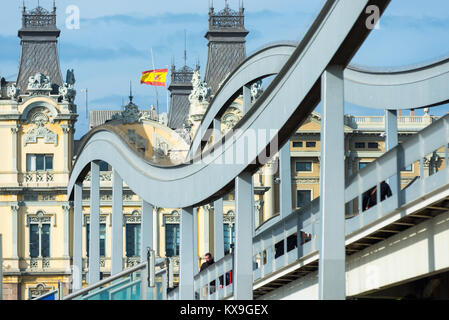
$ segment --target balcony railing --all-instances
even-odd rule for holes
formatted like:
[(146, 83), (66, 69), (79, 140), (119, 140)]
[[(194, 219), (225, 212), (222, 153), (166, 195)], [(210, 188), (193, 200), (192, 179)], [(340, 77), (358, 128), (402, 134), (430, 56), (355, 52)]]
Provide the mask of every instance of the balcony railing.
[[(355, 129), (372, 129), (385, 130), (385, 116), (345, 116), (345, 124)], [(404, 128), (420, 130), (429, 125), (435, 121), (436, 117), (428, 116), (398, 116), (398, 129)]]

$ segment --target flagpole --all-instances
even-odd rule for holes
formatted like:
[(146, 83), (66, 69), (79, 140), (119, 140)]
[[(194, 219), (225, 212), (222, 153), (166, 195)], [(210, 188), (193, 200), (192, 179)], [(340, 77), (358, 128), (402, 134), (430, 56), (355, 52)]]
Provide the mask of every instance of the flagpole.
[[(155, 86), (156, 96), (156, 103), (158, 118), (159, 116), (159, 111), (158, 96), (157, 86)], [(155, 70), (154, 57), (152, 48), (151, 47), (152, 62), (153, 66), (153, 70)]]
[[(169, 112), (169, 92), (167, 83), (167, 79), (166, 81), (166, 101), (167, 99), (166, 103), (168, 104), (166, 106), (167, 116)], [(166, 65), (167, 69), (167, 75), (168, 77), (168, 73), (169, 67), (170, 66)]]

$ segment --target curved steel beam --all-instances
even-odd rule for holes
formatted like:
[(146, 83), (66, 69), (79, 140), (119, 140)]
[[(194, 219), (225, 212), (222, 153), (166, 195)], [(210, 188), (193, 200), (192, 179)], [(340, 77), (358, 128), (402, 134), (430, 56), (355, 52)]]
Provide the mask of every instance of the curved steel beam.
[(449, 101), (449, 57), (437, 61), (423, 65), (414, 66), (411, 68), (392, 68), (388, 69), (372, 68), (353, 66), (348, 66), (344, 73), (345, 81), (345, 100), (356, 105), (377, 109), (388, 109), (392, 110), (405, 109), (415, 109), (443, 104)]
[[(193, 163), (165, 168), (152, 165), (138, 155), (116, 134), (99, 129), (85, 138), (84, 147), (78, 156), (73, 168), (68, 187), (68, 196), (73, 199), (73, 188), (75, 183), (83, 180), (88, 171), (88, 166), (91, 161), (102, 160), (109, 162), (133, 191), (146, 201), (160, 207), (186, 207), (206, 202), (224, 194), (237, 176), (244, 171), (251, 171), (264, 164), (257, 161), (258, 157), (270, 150), (270, 141), (278, 139), (280, 145), (284, 144), (300, 124), (307, 119), (320, 100), (321, 75), (328, 66), (336, 64), (346, 66), (370, 32), (365, 23), (367, 16), (364, 9), (370, 5), (377, 5), (382, 14), (390, 0), (362, 0), (358, 1), (338, 0), (328, 0), (312, 26), (279, 73), (262, 96), (238, 124), (236, 130), (225, 141), (223, 149), (206, 159), (194, 159)], [(245, 146), (247, 138), (253, 134), (271, 128), (277, 130), (277, 137), (264, 141), (258, 137), (257, 142), (252, 148), (242, 148), (248, 152), (243, 161), (236, 161), (236, 152), (241, 146)], [(218, 159), (233, 159), (232, 163), (213, 163)]]
[(211, 127), (214, 119), (223, 114), (236, 97), (244, 85), (250, 84), (262, 79), (273, 75), (277, 75), (295, 50), (298, 44), (287, 42), (273, 43), (262, 48), (250, 56), (237, 67), (235, 71), (226, 78), (211, 102), (195, 135), (192, 141), (188, 156), (189, 157), (196, 153), (201, 145), (201, 141), (206, 133), (207, 129)]

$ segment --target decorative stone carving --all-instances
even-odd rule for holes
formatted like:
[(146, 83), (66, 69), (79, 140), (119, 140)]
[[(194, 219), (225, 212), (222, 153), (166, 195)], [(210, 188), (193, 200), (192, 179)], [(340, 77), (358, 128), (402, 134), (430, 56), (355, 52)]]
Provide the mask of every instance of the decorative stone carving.
[(35, 213), (27, 213), (26, 218), (27, 216), (26, 225), (28, 227), (32, 224), (38, 224), (41, 228), (43, 224), (51, 224), (55, 227), (55, 214), (52, 214), (44, 212), (43, 210), (40, 210)]
[(112, 118), (112, 120), (119, 120), (123, 122), (121, 123), (128, 124), (135, 123), (140, 121), (141, 116), (141, 112), (139, 111), (138, 106), (133, 103), (132, 101), (132, 97), (130, 97), (130, 101), (128, 105), (126, 105), (124, 110), (120, 113), (119, 114), (115, 114)]
[(24, 137), (24, 145), (30, 144), (33, 143), (37, 143), (38, 138), (42, 138), (44, 139), (44, 143), (57, 145), (57, 134), (53, 132), (45, 127), (40, 125), (36, 127), (27, 132)]
[(49, 94), (52, 90), (50, 78), (41, 73), (37, 73), (36, 75), (30, 77), (28, 81), (28, 90), (32, 95), (43, 94)]
[(31, 287), (27, 290), (29, 290), (29, 299), (33, 299), (41, 296), (49, 292), (54, 290), (53, 287), (48, 287), (44, 285), (46, 284), (40, 283), (35, 287)]
[(230, 210), (224, 214), (223, 219), (223, 223), (230, 224), (234, 224), (235, 222), (235, 214), (233, 210)]
[(49, 116), (44, 112), (46, 111), (42, 108), (36, 110), (31, 117), (30, 122), (35, 124), (36, 126), (27, 132), (24, 136), (24, 142), (25, 146), (31, 143), (37, 143), (37, 138), (44, 138), (44, 143), (48, 144), (52, 144), (57, 145), (57, 134), (53, 132), (44, 126), (50, 121)]
[(137, 224), (141, 223), (141, 214), (138, 210), (134, 210), (130, 215), (124, 215), (124, 224)]
[(262, 94), (263, 94), (264, 90), (262, 86), (262, 82), (263, 81), (259, 80), (251, 86), (251, 99), (253, 104)]
[(16, 100), (17, 98), (20, 94), (20, 90), (16, 85), (16, 83), (11, 84), (13, 85), (7, 87), (7, 96), (12, 100)]
[(72, 102), (74, 101), (76, 95), (76, 91), (74, 90), (74, 86), (70, 84), (66, 83), (64, 83), (63, 86), (59, 87), (59, 94), (62, 98), (63, 101)]
[(239, 119), (238, 115), (232, 112), (229, 112), (225, 114), (222, 119), (222, 123), (224, 124), (225, 128), (224, 133), (225, 133), (230, 130), (237, 124), (240, 119)]
[(164, 225), (167, 224), (179, 224), (180, 222), (180, 213), (176, 210), (175, 210), (170, 213), (172, 214), (164, 214)]
[(72, 88), (73, 88), (76, 81), (74, 74), (74, 69), (68, 69), (66, 75), (66, 84), (67, 84)]
[(140, 262), (140, 257), (138, 256), (134, 257), (126, 257), (126, 264), (127, 268), (130, 268), (135, 266), (139, 264)]
[(192, 84), (193, 88), (191, 93), (189, 96), (189, 100), (191, 104), (197, 102), (209, 101), (211, 93), (211, 89), (207, 87), (207, 83), (201, 81), (201, 76), (199, 71), (195, 71), (193, 74), (192, 80)]
[(294, 179), (296, 184), (316, 184), (320, 182), (320, 181), (319, 177), (297, 177), (295, 178)]

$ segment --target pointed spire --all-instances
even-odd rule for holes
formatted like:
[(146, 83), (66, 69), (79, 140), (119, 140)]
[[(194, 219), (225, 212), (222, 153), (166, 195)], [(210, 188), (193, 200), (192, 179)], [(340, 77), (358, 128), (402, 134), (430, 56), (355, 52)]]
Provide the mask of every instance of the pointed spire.
[(129, 95), (130, 103), (134, 102), (133, 101), (133, 97), (132, 88), (132, 82), (130, 79), (130, 97)]
[(184, 61), (184, 66), (187, 66), (187, 44), (186, 29), (184, 29), (185, 40)]
[(53, 0), (53, 13), (56, 13), (56, 0)]

